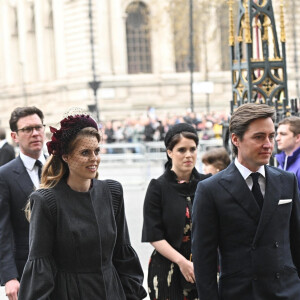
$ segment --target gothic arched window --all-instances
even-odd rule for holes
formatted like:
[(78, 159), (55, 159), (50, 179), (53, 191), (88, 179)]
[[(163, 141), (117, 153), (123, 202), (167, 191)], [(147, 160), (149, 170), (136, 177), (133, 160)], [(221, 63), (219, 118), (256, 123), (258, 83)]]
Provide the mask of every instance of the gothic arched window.
[(147, 73), (152, 73), (151, 50), (150, 35), (149, 12), (147, 6), (142, 2), (137, 1), (132, 3), (127, 7), (126, 11), (127, 15), (126, 24), (127, 51), (128, 65), (128, 74)]

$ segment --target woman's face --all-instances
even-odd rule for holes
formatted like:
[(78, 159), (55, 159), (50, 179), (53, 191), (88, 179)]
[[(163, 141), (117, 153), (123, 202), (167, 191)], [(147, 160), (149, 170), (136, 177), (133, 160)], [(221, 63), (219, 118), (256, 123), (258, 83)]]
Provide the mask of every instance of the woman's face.
[(176, 144), (172, 150), (167, 150), (168, 155), (172, 160), (172, 169), (177, 175), (191, 173), (196, 163), (197, 157), (197, 147), (195, 141), (192, 139), (188, 139), (184, 137), (183, 136), (177, 144)]
[(82, 137), (78, 140), (74, 149), (70, 154), (62, 156), (67, 163), (69, 168), (70, 175), (68, 175), (74, 179), (90, 179), (95, 178), (100, 162), (100, 148), (99, 143), (96, 137), (90, 136), (85, 136), (87, 137)]
[(203, 163), (203, 172), (204, 174), (208, 174), (210, 173), (214, 175), (215, 174), (219, 172), (220, 170), (215, 167), (215, 166), (211, 164), (207, 164)]

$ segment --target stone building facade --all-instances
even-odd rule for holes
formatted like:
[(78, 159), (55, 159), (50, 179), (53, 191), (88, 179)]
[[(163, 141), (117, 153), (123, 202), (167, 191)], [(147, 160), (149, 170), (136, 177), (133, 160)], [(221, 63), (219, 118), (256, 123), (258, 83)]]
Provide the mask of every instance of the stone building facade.
[[(0, 126), (7, 126), (11, 110), (18, 106), (35, 105), (44, 111), (47, 124), (55, 124), (69, 107), (78, 106), (86, 109), (95, 105), (95, 98), (88, 82), (97, 81), (101, 82), (97, 95), (97, 104), (101, 120), (120, 119), (127, 117), (137, 117), (146, 111), (149, 106), (155, 107), (158, 114), (183, 114), (191, 106), (188, 43), (188, 1), (173, 0), (173, 7), (169, 5), (169, 1), (149, 0), (138, 1), (126, 0), (0, 0)], [(194, 60), (195, 64), (193, 79), (195, 83), (194, 104), (194, 112), (219, 111), (229, 111), (229, 101), (231, 97), (231, 77), (229, 61), (228, 32), (228, 7), (226, 1), (194, 0), (194, 25), (195, 29), (194, 44)], [(300, 47), (300, 31), (299, 6), (293, 7), (295, 0), (285, 0), (285, 18), (287, 41), (289, 92), (290, 97), (297, 97), (297, 73), (300, 56), (297, 51)], [(278, 17), (280, 0), (273, 0), (274, 10)], [(176, 10), (175, 5), (182, 5), (185, 2), (185, 6)]]

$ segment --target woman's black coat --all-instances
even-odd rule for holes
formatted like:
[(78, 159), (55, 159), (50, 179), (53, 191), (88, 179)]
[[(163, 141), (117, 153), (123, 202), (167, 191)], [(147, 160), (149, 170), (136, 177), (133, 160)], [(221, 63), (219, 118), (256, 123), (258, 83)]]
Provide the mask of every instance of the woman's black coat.
[(157, 179), (152, 179), (147, 190), (144, 203), (144, 221), (142, 235), (142, 242), (152, 242), (162, 240), (166, 240), (170, 245), (176, 249), (179, 249), (182, 241), (183, 234), (183, 230), (185, 223), (186, 198), (190, 196), (193, 201), (198, 182), (210, 176), (201, 174), (194, 168), (191, 178), (191, 182), (187, 183), (178, 184), (175, 173), (169, 169), (165, 170), (164, 174)]

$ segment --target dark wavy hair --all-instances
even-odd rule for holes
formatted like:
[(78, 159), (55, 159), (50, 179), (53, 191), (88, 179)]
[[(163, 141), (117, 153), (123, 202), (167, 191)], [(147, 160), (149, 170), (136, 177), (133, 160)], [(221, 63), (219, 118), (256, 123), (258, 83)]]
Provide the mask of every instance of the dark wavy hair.
[(11, 116), (9, 122), (11, 131), (15, 132), (18, 130), (17, 125), (18, 120), (21, 118), (32, 115), (37, 114), (41, 120), (41, 121), (43, 124), (44, 116), (41, 110), (34, 106), (30, 106), (32, 107), (17, 107), (11, 114)]

